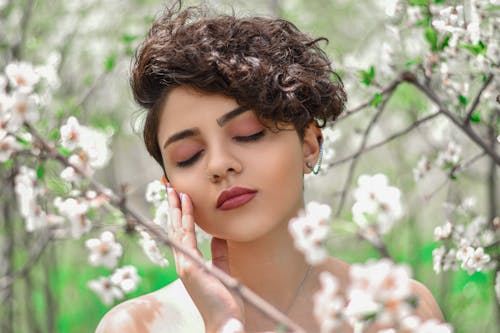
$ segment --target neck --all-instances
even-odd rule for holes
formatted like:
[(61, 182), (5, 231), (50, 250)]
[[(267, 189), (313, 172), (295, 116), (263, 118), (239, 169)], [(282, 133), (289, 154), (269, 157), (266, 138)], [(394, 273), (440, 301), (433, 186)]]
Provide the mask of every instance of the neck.
[(228, 241), (228, 256), (231, 275), (233, 276), (250, 289), (282, 311), (286, 311), (293, 299), (303, 280), (308, 267), (302, 254), (294, 248), (293, 240), (287, 229), (288, 222), (281, 224), (274, 230), (263, 237), (250, 242), (234, 242)]

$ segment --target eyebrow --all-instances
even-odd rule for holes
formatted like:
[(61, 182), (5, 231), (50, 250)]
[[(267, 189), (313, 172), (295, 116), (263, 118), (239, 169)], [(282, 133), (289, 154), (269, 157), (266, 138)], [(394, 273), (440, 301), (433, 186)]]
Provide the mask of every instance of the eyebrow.
[(239, 106), (239, 107), (227, 113), (216, 119), (218, 125), (221, 127), (230, 120), (244, 112), (249, 110), (251, 108), (247, 106)]
[[(187, 129), (174, 134), (167, 139), (163, 146), (163, 150), (170, 144), (176, 141), (189, 137), (199, 135), (200, 133), (199, 129), (195, 128), (190, 128), (192, 129)], [(247, 106), (239, 106), (239, 107), (227, 113), (216, 119), (217, 124), (221, 127), (225, 125), (229, 121), (244, 112), (245, 112), (251, 109)]]

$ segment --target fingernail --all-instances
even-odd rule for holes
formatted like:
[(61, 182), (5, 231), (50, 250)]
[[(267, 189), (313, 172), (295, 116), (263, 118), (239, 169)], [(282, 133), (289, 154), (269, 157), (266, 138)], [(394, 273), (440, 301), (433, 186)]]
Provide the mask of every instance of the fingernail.
[(185, 194), (181, 192), (179, 195), (180, 196), (181, 204), (183, 204), (185, 199)]

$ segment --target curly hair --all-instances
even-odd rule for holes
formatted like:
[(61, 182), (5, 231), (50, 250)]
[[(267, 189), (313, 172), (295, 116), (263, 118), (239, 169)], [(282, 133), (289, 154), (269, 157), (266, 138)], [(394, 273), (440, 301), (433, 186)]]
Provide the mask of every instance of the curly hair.
[(148, 151), (163, 168), (163, 163), (157, 137), (160, 112), (166, 96), (175, 87), (185, 85), (210, 93), (220, 93), (234, 98), (238, 103), (254, 110), (259, 119), (271, 121), (275, 124), (292, 123), (302, 139), (307, 125), (314, 121), (322, 128), (329, 121), (335, 120), (345, 107), (347, 97), (341, 79), (332, 69), (329, 59), (317, 44), (326, 38), (313, 39), (300, 31), (295, 25), (283, 19), (259, 17), (238, 17), (226, 15), (210, 17), (203, 8), (191, 7), (184, 10), (167, 9), (165, 13), (154, 22), (144, 41), (136, 52), (131, 71), (131, 85), (136, 102), (147, 110), (143, 133), (145, 143)]

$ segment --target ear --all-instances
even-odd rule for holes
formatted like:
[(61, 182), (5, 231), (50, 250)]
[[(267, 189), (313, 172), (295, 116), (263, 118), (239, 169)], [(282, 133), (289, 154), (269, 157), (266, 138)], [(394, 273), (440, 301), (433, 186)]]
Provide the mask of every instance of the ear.
[(322, 132), (315, 121), (312, 121), (305, 129), (303, 141), (303, 169), (304, 173), (310, 173), (311, 169), (307, 167), (307, 164), (314, 166), (317, 162), (319, 157), (321, 144), (323, 140)]

